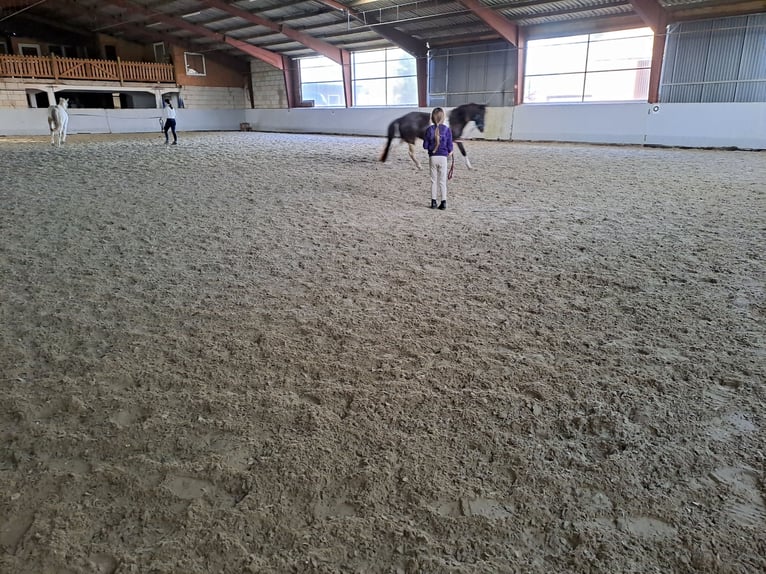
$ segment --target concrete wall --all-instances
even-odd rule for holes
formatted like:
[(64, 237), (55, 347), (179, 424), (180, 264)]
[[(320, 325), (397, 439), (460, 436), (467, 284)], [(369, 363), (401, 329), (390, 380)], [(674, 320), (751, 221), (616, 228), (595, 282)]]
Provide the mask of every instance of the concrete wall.
[(266, 109), (286, 109), (288, 105), (284, 74), (282, 71), (260, 60), (254, 59), (251, 62), (251, 74), (254, 100), (252, 107)]
[(199, 109), (208, 109), (212, 110), (221, 109), (236, 109), (241, 110), (246, 107), (245, 90), (240, 87), (204, 87), (185, 85), (180, 89), (180, 94), (184, 101), (184, 105), (188, 108)]
[[(581, 142), (612, 144), (638, 144), (697, 147), (736, 147), (744, 149), (766, 149), (766, 103), (678, 104), (636, 104), (525, 105), (509, 108), (492, 108), (488, 110), (487, 127), (483, 135), (472, 129), (464, 136), (494, 140)], [(249, 122), (256, 131), (337, 134), (385, 137), (388, 124), (394, 119), (414, 109), (408, 108), (295, 109), (178, 109), (178, 127), (180, 131), (213, 130), (238, 130), (240, 122)], [(158, 118), (161, 110), (99, 110), (75, 109), (70, 119), (70, 133), (119, 133), (159, 131)], [(0, 135), (48, 135), (45, 109), (0, 109)]]

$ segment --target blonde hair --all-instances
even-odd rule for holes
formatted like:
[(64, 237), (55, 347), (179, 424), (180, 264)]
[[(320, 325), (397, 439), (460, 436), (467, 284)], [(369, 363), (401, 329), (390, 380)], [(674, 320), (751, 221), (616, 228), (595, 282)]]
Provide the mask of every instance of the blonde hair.
[(440, 124), (444, 124), (445, 115), (444, 110), (439, 107), (434, 108), (431, 114), (431, 122), (436, 126), (434, 131), (435, 141), (434, 147), (432, 152), (436, 152), (439, 147), (440, 141), (440, 132), (438, 128)]

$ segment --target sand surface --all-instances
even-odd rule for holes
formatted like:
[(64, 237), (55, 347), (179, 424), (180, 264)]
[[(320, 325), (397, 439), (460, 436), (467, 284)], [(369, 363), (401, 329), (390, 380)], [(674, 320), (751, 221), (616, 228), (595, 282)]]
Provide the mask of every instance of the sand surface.
[(13, 574), (376, 573), (754, 573), (766, 570), (766, 153), (469, 141), (474, 172), (458, 161), (446, 212), (428, 209), (428, 175), (413, 168), (404, 147), (396, 146), (388, 163), (377, 162), (384, 139), (250, 133), (180, 133), (179, 146), (163, 146), (161, 135), (73, 136), (58, 150), (45, 138), (0, 138), (0, 572)]

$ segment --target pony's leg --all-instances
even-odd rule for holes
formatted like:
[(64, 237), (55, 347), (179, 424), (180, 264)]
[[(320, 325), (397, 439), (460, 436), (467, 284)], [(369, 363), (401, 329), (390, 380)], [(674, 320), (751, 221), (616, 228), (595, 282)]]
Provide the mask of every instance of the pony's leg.
[(62, 124), (61, 129), (61, 143), (65, 143), (67, 135), (68, 122), (68, 118), (65, 118)]
[(415, 145), (411, 143), (408, 143), (409, 151), (409, 155), (411, 159), (419, 170), (423, 168), (422, 167), (415, 154)]
[(468, 169), (472, 169), (472, 166), (468, 157), (464, 146), (462, 141), (458, 141), (454, 143), (456, 143), (464, 159), (466, 166)]

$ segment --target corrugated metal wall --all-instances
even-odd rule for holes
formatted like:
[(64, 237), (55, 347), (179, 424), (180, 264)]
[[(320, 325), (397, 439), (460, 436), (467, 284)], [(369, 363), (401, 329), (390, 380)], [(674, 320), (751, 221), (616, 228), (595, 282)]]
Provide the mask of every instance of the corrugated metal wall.
[(665, 103), (740, 102), (766, 102), (766, 14), (673, 24), (668, 29), (668, 33), (660, 93), (660, 101)]
[(470, 102), (485, 103), (491, 107), (513, 106), (514, 100), (514, 91), (517, 63), (517, 49), (507, 42), (494, 42), (465, 47), (433, 50), (429, 53), (429, 106), (440, 106), (451, 107)]

